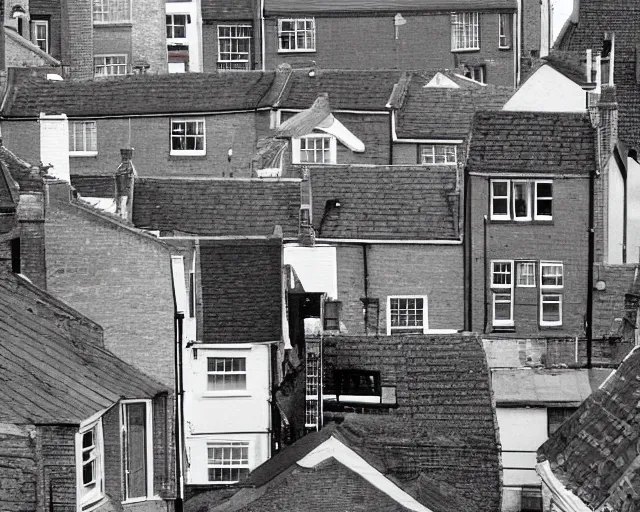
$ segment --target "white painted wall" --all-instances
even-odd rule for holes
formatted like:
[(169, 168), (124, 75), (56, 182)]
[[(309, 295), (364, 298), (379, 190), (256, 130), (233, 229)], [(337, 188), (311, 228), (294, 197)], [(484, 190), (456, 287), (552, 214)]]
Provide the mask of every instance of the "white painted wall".
[[(191, 16), (191, 23), (187, 25), (186, 34), (186, 42), (189, 47), (189, 72), (202, 72), (203, 68), (202, 55), (202, 20), (200, 14), (200, 2), (197, 0), (182, 2), (166, 2), (166, 14), (185, 14)], [(184, 44), (185, 39), (167, 39), (167, 44), (173, 43)], [(169, 72), (176, 72), (176, 66), (169, 64)]]
[(622, 255), (623, 251), (624, 207), (624, 178), (615, 158), (611, 157), (609, 161), (608, 167), (608, 200), (607, 252), (606, 261), (610, 264), (621, 264), (623, 261)]
[[(250, 470), (265, 462), (270, 454), (270, 370), (269, 346), (250, 344), (232, 345), (195, 345), (185, 350), (183, 355), (184, 373), (185, 444), (188, 458), (187, 484), (208, 484), (206, 443), (217, 440), (232, 441), (249, 441)], [(207, 392), (207, 357), (246, 357), (247, 391)]]
[(337, 283), (337, 270), (336, 247), (317, 245), (313, 247), (305, 247), (296, 245), (289, 245), (284, 247), (284, 265), (291, 265), (294, 269), (306, 292), (311, 293), (326, 293), (330, 299), (338, 300)]
[(67, 116), (65, 114), (55, 115), (48, 115), (44, 113), (40, 113), (40, 160), (45, 165), (54, 165), (48, 170), (48, 174), (70, 183), (69, 148), (69, 128)]
[(548, 65), (543, 65), (517, 90), (504, 106), (502, 110), (515, 111), (558, 112), (586, 112), (586, 92), (577, 84)]
[(640, 260), (640, 164), (631, 158), (627, 158), (627, 196), (628, 200), (627, 211), (627, 263), (638, 263)]

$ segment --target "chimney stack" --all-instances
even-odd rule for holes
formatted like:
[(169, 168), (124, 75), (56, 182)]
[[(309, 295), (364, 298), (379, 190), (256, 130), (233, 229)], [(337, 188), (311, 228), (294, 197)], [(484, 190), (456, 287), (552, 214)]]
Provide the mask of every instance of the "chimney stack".
[(132, 162), (133, 148), (125, 148), (120, 150), (122, 160), (115, 173), (115, 192), (116, 214), (128, 222), (131, 218), (131, 214), (133, 199), (134, 184), (137, 174), (134, 166)]
[(69, 183), (70, 179), (69, 150), (69, 129), (67, 116), (65, 114), (55, 115), (48, 115), (44, 113), (40, 113), (39, 119), (40, 129), (40, 161), (46, 166), (51, 165), (48, 174), (58, 179)]

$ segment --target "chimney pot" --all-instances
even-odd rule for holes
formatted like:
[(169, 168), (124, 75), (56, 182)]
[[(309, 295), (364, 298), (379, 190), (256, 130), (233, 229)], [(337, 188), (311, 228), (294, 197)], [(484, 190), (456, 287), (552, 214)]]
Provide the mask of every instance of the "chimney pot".
[(120, 150), (122, 161), (123, 163), (130, 162), (132, 159), (133, 152), (133, 148), (124, 148)]

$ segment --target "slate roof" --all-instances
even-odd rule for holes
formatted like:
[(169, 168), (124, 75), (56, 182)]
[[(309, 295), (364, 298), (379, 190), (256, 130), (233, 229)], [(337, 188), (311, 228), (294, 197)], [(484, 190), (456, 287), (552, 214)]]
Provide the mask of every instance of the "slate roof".
[(202, 294), (202, 314), (203, 318), (202, 339), (203, 343), (244, 343), (278, 341), (282, 336), (282, 239), (276, 236), (260, 240), (238, 240), (226, 241), (200, 240), (200, 259)]
[(518, 173), (522, 172), (548, 174), (567, 173), (588, 175), (596, 167), (595, 144), (595, 130), (591, 125), (588, 115), (580, 114), (536, 112), (518, 112), (501, 111), (477, 113), (474, 119), (470, 147), (466, 167), (469, 172), (501, 172)]
[(339, 70), (317, 69), (314, 77), (309, 77), (309, 69), (292, 70), (281, 96), (276, 106), (281, 108), (304, 109), (311, 107), (319, 94), (326, 93), (333, 110), (338, 110), (342, 109), (372, 111), (385, 111), (394, 86), (400, 79), (403, 71), (393, 70)]
[(432, 78), (434, 73), (424, 74), (413, 73), (411, 76), (403, 104), (397, 113), (396, 130), (398, 138), (429, 138), (437, 139), (466, 138), (470, 131), (474, 113), (479, 110), (500, 110), (515, 91), (511, 88), (476, 84), (466, 80), (459, 89), (447, 88), (424, 87)]
[(391, 12), (395, 13), (399, 11), (443, 11), (448, 13), (454, 10), (478, 10), (507, 9), (511, 10), (516, 8), (516, 2), (512, 0), (400, 0), (388, 1), (382, 0), (307, 0), (303, 3), (296, 0), (265, 0), (265, 14), (270, 15), (280, 14), (307, 13), (324, 14), (358, 12)]
[[(313, 221), (318, 237), (327, 238), (400, 240), (458, 240), (457, 219), (456, 169), (448, 166), (363, 166), (334, 165), (311, 167)], [(333, 206), (337, 200), (341, 206)]]
[(250, 110), (268, 105), (264, 96), (269, 92), (275, 77), (275, 72), (211, 73), (195, 73), (152, 75), (135, 75), (102, 80), (74, 81), (49, 81), (26, 70), (11, 68), (6, 96), (2, 111), (3, 116), (9, 118), (38, 117), (41, 111), (50, 114), (64, 113), (68, 116), (89, 116), (93, 117), (123, 115), (198, 113), (237, 110)]
[(615, 32), (615, 65), (614, 78), (619, 106), (619, 136), (625, 145), (636, 150), (640, 148), (640, 89), (636, 76), (636, 45), (640, 43), (640, 25), (629, 21), (640, 18), (640, 2), (636, 0), (581, 0), (579, 6), (578, 23), (570, 23), (567, 30), (554, 45), (559, 49), (582, 52), (586, 50), (601, 51), (605, 32)]
[(300, 179), (259, 179), (137, 178), (134, 186), (133, 223), (137, 228), (206, 236), (264, 236), (272, 234), (276, 225), (281, 225), (285, 237), (296, 237), (298, 232), (300, 201)]
[(254, 12), (253, 11), (253, 4), (252, 0), (201, 0), (201, 11), (203, 20), (240, 20), (253, 21)]
[(77, 424), (124, 398), (151, 398), (166, 391), (161, 385), (124, 362), (95, 342), (95, 334), (101, 328), (65, 304), (14, 274), (3, 274), (0, 278), (0, 399), (0, 421), (17, 424), (62, 423)]
[(598, 510), (603, 503), (608, 503), (611, 510), (630, 512), (640, 510), (640, 473), (636, 468), (638, 433), (640, 429), (640, 415), (636, 414), (638, 399), (638, 383), (640, 379), (640, 350), (636, 347), (609, 378), (580, 407), (538, 450), (538, 461), (548, 460), (555, 476), (588, 506)]

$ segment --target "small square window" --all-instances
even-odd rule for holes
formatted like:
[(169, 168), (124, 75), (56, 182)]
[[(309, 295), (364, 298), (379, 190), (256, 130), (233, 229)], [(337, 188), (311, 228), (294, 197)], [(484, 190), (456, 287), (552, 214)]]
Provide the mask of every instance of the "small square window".
[(542, 294), (540, 302), (540, 324), (543, 326), (558, 326), (562, 325), (562, 295), (558, 294)]
[(336, 164), (336, 150), (337, 146), (335, 137), (329, 135), (315, 134), (311, 134), (306, 136), (292, 139), (292, 162), (295, 164), (302, 164), (306, 163), (317, 164)]
[(510, 288), (512, 285), (512, 263), (509, 261), (493, 261), (492, 264), (492, 280), (491, 284), (493, 288)]
[(116, 23), (131, 22), (131, 9), (130, 0), (93, 0), (93, 23)]
[(517, 280), (516, 285), (519, 287), (536, 287), (535, 275), (536, 264), (533, 262), (517, 262), (516, 268)]
[(187, 16), (186, 14), (166, 14), (166, 35), (167, 39), (186, 39)]
[(448, 165), (457, 163), (457, 153), (455, 145), (435, 144), (421, 145), (420, 158), (420, 164), (427, 165)]
[(534, 216), (536, 220), (552, 220), (553, 216), (553, 186), (551, 181), (539, 181), (535, 183), (535, 209)]
[(170, 155), (206, 155), (205, 119), (171, 119), (171, 146)]
[(69, 123), (69, 146), (70, 156), (92, 156), (97, 154), (97, 128), (96, 121), (74, 121)]
[(282, 19), (278, 20), (278, 40), (279, 44), (278, 49), (279, 52), (314, 52), (316, 43), (315, 39), (316, 35), (315, 22), (314, 18), (299, 18), (297, 19)]
[(560, 262), (540, 262), (540, 285), (541, 289), (558, 288), (563, 288), (563, 264)]
[(388, 297), (387, 326), (387, 335), (399, 332), (409, 332), (424, 333), (428, 329), (427, 316), (427, 301), (425, 296), (405, 296), (403, 297), (396, 296), (392, 297)]
[(219, 392), (220, 391), (230, 391), (247, 390), (246, 358), (232, 357), (209, 357), (207, 360), (207, 391)]

